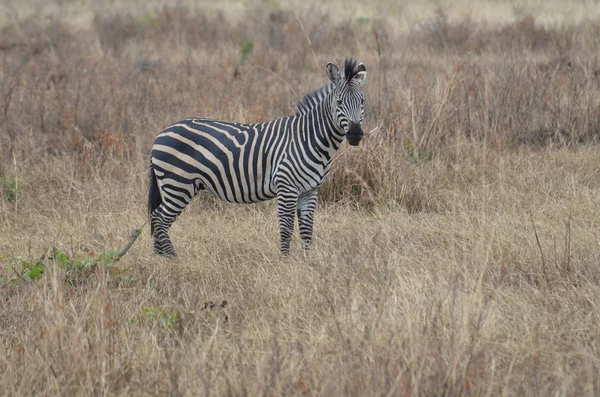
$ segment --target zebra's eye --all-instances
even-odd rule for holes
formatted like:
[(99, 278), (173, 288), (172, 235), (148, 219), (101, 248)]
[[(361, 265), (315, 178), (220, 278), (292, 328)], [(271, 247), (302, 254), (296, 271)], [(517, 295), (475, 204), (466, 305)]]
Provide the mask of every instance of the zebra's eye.
[(336, 100), (338, 105), (341, 105), (342, 103), (342, 99), (339, 97), (337, 97)]

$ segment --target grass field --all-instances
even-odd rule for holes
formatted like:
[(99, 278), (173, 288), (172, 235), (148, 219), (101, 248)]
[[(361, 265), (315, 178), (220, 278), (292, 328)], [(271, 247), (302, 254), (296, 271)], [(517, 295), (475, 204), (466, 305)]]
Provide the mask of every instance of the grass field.
[[(600, 391), (600, 106), (599, 7), (591, 2), (571, 2), (566, 13), (559, 2), (466, 1), (433, 3), (381, 1), (371, 8), (297, 7), (271, 2), (226, 2), (209, 8), (206, 2), (127, 2), (55, 1), (35, 12), (38, 1), (5, 2), (0, 25), (0, 395), (105, 395), (494, 396), (599, 395)], [(122, 259), (113, 260), (132, 232), (146, 221), (147, 169), (153, 137), (167, 124), (188, 116), (208, 116), (239, 121), (262, 121), (290, 114), (301, 95), (326, 83), (325, 64), (356, 56), (367, 66), (365, 138), (359, 147), (343, 146), (321, 195), (315, 223), (315, 250), (305, 257), (295, 235), (290, 258), (280, 257), (275, 202), (244, 206), (226, 204), (202, 194), (174, 224), (171, 234), (179, 256), (170, 262), (154, 255), (147, 225)]]

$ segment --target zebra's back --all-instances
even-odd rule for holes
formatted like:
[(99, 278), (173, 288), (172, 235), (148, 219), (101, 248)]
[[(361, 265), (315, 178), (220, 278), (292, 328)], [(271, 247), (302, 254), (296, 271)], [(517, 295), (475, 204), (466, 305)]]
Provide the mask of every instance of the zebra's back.
[(163, 191), (172, 190), (174, 194), (185, 200), (182, 204), (187, 204), (200, 189), (205, 188), (228, 202), (241, 203), (251, 203), (273, 198), (276, 194), (272, 185), (272, 177), (275, 166), (280, 159), (272, 157), (273, 153), (280, 153), (272, 148), (286, 144), (288, 138), (285, 132), (286, 118), (259, 124), (248, 124), (201, 118), (190, 118), (175, 123), (167, 127), (156, 137), (152, 152), (152, 164), (158, 176)]

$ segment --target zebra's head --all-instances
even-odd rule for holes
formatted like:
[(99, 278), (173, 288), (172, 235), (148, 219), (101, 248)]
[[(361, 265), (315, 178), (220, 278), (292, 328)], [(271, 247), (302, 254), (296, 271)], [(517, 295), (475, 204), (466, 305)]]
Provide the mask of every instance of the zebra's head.
[(358, 64), (350, 59), (346, 59), (343, 69), (341, 72), (336, 65), (331, 62), (327, 64), (326, 71), (328, 77), (335, 86), (331, 96), (332, 106), (332, 118), (337, 127), (344, 133), (349, 144), (354, 146), (358, 145), (364, 135), (361, 126), (363, 121), (364, 113), (364, 95), (359, 88), (366, 82), (366, 68), (362, 63)]

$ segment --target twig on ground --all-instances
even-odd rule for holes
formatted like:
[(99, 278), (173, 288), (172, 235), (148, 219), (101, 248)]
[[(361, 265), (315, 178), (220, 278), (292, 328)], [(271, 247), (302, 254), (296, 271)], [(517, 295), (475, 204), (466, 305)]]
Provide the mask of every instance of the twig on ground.
[(534, 231), (535, 236), (540, 253), (541, 257), (542, 265), (542, 270), (546, 287), (548, 284), (548, 279), (546, 271), (546, 265), (542, 247), (539, 239), (534, 221), (532, 212), (530, 212), (530, 216)]
[(119, 260), (125, 255), (135, 242), (137, 239), (141, 234), (145, 225), (146, 225), (146, 221), (143, 224), (136, 229), (132, 230), (130, 234), (130, 238), (118, 254), (116, 255), (115, 260)]

